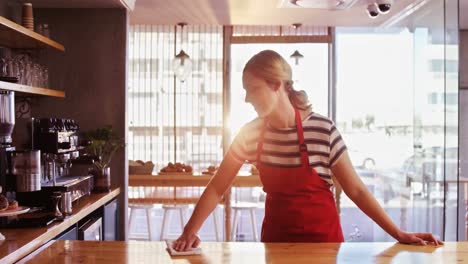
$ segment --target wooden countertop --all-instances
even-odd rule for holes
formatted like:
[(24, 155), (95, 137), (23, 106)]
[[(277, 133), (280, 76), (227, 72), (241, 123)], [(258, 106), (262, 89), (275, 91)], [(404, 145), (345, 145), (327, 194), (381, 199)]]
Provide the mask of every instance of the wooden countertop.
[(374, 263), (468, 263), (468, 242), (448, 242), (443, 246), (438, 247), (431, 245), (426, 246), (406, 245), (391, 242), (379, 243), (350, 242), (346, 243), (265, 243), (237, 242), (201, 242), (202, 255), (194, 256), (180, 256), (171, 258), (166, 251), (165, 242), (132, 241), (128, 242), (120, 241), (56, 241), (50, 245), (31, 259), (28, 263), (138, 263), (189, 263), (193, 264), (200, 263), (315, 263), (355, 263), (359, 264)]
[(55, 222), (46, 227), (7, 229), (0, 229), (0, 232), (7, 238), (0, 242), (0, 263), (12, 263), (17, 261), (38, 248), (61, 233), (74, 224), (95, 210), (107, 203), (120, 194), (120, 188), (117, 188), (108, 193), (92, 194), (86, 197), (84, 197), (73, 203), (73, 214), (65, 219), (63, 222)]

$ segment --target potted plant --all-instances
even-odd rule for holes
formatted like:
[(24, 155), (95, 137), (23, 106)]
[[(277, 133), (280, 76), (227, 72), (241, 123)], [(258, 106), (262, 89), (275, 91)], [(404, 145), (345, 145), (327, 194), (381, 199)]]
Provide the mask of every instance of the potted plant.
[(125, 146), (124, 139), (118, 137), (112, 129), (112, 126), (106, 126), (104, 127), (84, 132), (83, 133), (83, 139), (88, 141), (86, 148), (87, 154), (94, 156), (93, 164), (95, 168), (91, 171), (95, 178), (94, 183), (95, 181), (94, 191), (110, 191), (110, 164), (114, 155), (120, 148)]

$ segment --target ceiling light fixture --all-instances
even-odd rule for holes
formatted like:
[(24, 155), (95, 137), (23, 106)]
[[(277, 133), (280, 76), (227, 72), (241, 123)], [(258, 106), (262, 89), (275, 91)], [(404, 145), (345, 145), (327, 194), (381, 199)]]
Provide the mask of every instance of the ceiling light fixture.
[[(172, 62), (173, 70), (176, 77), (177, 78), (182, 82), (183, 82), (187, 79), (190, 74), (192, 70), (192, 60), (191, 60), (189, 55), (181, 48), (179, 52), (174, 58)], [(183, 46), (183, 28), (188, 24), (186, 23), (183, 22), (176, 24), (181, 27), (181, 46)]]
[(343, 10), (351, 8), (354, 5), (361, 0), (280, 0), (279, 7), (282, 8), (312, 8), (316, 9), (337, 10)]
[[(299, 60), (305, 57), (297, 50), (295, 50), (290, 56), (291, 59), (294, 59), (295, 65), (299, 65)], [(297, 36), (297, 29), (303, 24), (299, 23), (293, 23), (292, 26), (296, 32), (295, 32)]]

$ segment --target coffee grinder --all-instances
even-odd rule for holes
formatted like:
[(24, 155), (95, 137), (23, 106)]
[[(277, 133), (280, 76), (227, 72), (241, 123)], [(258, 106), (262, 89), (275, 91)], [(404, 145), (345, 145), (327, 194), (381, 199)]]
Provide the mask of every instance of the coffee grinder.
[(15, 180), (11, 175), (12, 168), (11, 163), (12, 154), (14, 153), (15, 149), (12, 145), (12, 138), (11, 136), (14, 128), (15, 122), (14, 91), (0, 91), (0, 184), (3, 189), (3, 194), (5, 195), (9, 192), (14, 192)]

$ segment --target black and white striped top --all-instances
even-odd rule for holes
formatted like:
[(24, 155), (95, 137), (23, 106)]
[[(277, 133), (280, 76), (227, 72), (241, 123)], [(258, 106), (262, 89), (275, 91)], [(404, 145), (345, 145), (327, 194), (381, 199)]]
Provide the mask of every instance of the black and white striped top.
[[(328, 118), (316, 113), (311, 113), (303, 120), (304, 139), (308, 149), (310, 166), (313, 167), (321, 178), (330, 184), (333, 184), (331, 177), (332, 174), (330, 168), (334, 165), (341, 155), (346, 150), (346, 146), (339, 132), (332, 121)], [(299, 143), (296, 128), (277, 129), (267, 125), (265, 133), (261, 159), (262, 164), (274, 167), (287, 168), (300, 167), (301, 163), (299, 148)], [(257, 118), (243, 126), (230, 147), (228, 154), (232, 155), (239, 163), (249, 162), (255, 164), (257, 163), (257, 159), (256, 150), (264, 120), (263, 118)]]

